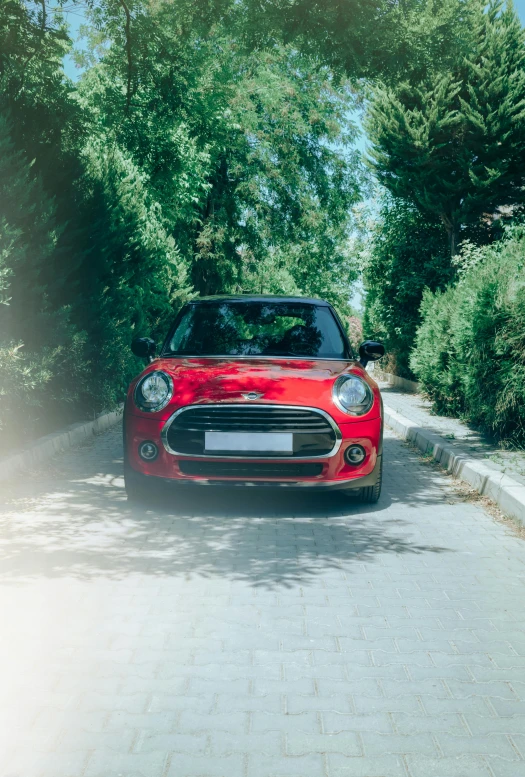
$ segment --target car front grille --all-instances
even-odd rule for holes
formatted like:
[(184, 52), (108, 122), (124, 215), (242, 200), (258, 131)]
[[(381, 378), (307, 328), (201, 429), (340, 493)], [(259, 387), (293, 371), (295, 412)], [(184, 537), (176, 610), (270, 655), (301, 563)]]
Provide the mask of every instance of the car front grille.
[(311, 477), (320, 476), (324, 465), (315, 463), (293, 463), (289, 464), (281, 463), (247, 463), (184, 460), (178, 463), (182, 474), (209, 478), (226, 477), (239, 478), (244, 480), (252, 478), (281, 479)]
[[(331, 455), (335, 448), (337, 440), (337, 426), (323, 413), (315, 409), (274, 405), (247, 405), (240, 403), (224, 405), (212, 405), (206, 404), (189, 407), (178, 412), (167, 424), (164, 431), (164, 436), (169, 452), (185, 455), (210, 456), (205, 451), (205, 432), (288, 432), (293, 434), (293, 454), (283, 454), (287, 458), (301, 458)], [(282, 453), (243, 453), (241, 458), (284, 458)], [(229, 455), (220, 454), (221, 459)]]

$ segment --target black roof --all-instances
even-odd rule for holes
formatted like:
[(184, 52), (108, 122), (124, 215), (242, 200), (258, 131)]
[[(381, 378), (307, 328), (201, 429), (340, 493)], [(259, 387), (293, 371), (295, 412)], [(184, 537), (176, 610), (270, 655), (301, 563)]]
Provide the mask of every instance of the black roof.
[(263, 295), (245, 294), (234, 294), (232, 295), (217, 295), (201, 297), (190, 300), (190, 304), (195, 304), (212, 303), (220, 301), (266, 302), (270, 301), (275, 302), (285, 302), (307, 304), (312, 304), (320, 306), (327, 306), (330, 304), (324, 300), (312, 298), (308, 298), (296, 296)]

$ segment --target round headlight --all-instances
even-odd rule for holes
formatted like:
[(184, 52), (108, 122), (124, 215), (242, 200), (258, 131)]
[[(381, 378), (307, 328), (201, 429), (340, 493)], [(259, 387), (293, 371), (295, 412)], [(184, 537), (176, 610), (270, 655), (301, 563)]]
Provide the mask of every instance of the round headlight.
[(137, 406), (140, 410), (147, 412), (155, 412), (164, 408), (170, 400), (173, 394), (173, 382), (170, 376), (161, 371), (155, 371), (150, 373), (140, 380), (135, 389), (134, 399)]
[(338, 378), (335, 383), (333, 389), (333, 398), (336, 405), (344, 412), (353, 415), (362, 415), (369, 411), (373, 402), (373, 395), (371, 390), (367, 383), (356, 375), (343, 375)]

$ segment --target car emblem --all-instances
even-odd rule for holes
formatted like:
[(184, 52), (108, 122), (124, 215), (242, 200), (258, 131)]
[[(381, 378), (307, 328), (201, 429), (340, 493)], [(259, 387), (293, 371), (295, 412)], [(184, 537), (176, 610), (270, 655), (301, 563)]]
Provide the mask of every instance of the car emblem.
[(242, 393), (242, 397), (247, 400), (256, 400), (260, 398), (265, 395), (262, 393), (253, 392), (249, 392), (247, 393)]

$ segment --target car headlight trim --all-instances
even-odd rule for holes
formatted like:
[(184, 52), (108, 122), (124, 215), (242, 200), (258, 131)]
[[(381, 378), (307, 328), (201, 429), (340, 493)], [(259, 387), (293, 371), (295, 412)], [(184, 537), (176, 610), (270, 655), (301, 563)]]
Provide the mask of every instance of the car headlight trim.
[(332, 393), (334, 402), (338, 408), (347, 414), (359, 416), (368, 412), (372, 406), (374, 398), (371, 390), (368, 384), (358, 376), (353, 374), (348, 374), (339, 377), (334, 384)]
[(155, 370), (147, 374), (137, 383), (134, 394), (134, 400), (137, 407), (144, 412), (156, 412), (163, 409), (169, 402), (173, 395), (173, 381), (170, 375), (160, 370)]

